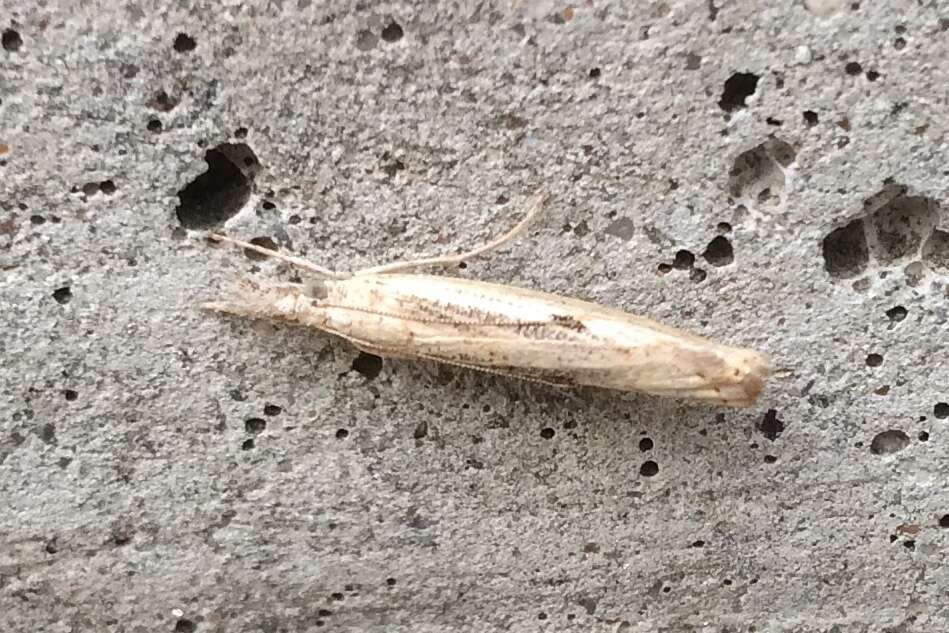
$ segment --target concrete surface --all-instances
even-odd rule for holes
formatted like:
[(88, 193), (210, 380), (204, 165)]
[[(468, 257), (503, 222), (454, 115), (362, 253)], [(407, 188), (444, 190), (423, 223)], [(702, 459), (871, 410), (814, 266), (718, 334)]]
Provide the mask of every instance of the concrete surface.
[[(949, 11), (944, 2), (730, 1), (565, 2), (92, 2), (0, 0), (0, 350), (0, 618), (4, 631), (240, 632), (427, 631), (909, 632), (949, 630), (949, 365), (946, 361), (949, 258)], [(431, 365), (362, 357), (349, 345), (314, 332), (205, 314), (194, 308), (243, 272), (289, 279), (291, 271), (201, 238), (211, 226), (345, 269), (473, 245), (510, 227), (524, 198), (542, 186), (554, 196), (547, 214), (517, 244), (455, 273), (593, 299), (771, 354), (782, 371), (750, 411), (720, 410), (694, 403), (594, 391), (563, 392)]]

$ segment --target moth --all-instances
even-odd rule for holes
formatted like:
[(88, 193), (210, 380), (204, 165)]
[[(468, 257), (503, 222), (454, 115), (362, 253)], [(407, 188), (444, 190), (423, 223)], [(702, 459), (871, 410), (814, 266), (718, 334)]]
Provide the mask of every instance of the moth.
[(248, 317), (282, 320), (321, 330), (345, 338), (362, 351), (393, 358), (424, 359), (560, 387), (589, 386), (697, 399), (739, 408), (753, 404), (770, 372), (768, 358), (753, 350), (728, 346), (617, 309), (529, 289), (465, 279), (408, 272), (419, 267), (456, 264), (498, 248), (518, 236), (544, 206), (547, 196), (540, 192), (527, 203), (525, 217), (507, 233), (469, 252), (387, 264), (347, 273), (330, 270), (304, 259), (214, 233), (209, 237), (275, 258), (314, 274), (307, 283), (286, 283), (248, 278), (239, 281), (228, 299), (202, 304), (205, 309)]

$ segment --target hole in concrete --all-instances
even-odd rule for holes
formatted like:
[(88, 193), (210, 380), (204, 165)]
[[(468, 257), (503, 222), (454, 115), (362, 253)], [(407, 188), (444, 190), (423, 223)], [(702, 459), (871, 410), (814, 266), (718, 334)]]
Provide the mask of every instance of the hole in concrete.
[(922, 250), (922, 255), (924, 259), (934, 271), (943, 274), (949, 274), (949, 231), (944, 231), (936, 229), (926, 242)]
[(278, 415), (282, 412), (282, 408), (279, 406), (271, 404), (266, 404), (264, 407), (264, 414), (268, 416), (274, 416)]
[(540, 435), (544, 439), (552, 439), (555, 435), (555, 429), (548, 427), (541, 429)]
[(704, 281), (707, 277), (707, 273), (704, 269), (700, 268), (693, 268), (690, 272), (689, 276), (689, 280), (695, 283), (700, 283)]
[(428, 436), (428, 424), (425, 420), (421, 420), (417, 425), (413, 432), (413, 439), (422, 439)]
[(248, 418), (245, 422), (245, 431), (249, 433), (256, 434), (263, 432), (266, 428), (267, 423), (264, 419), (255, 417), (253, 418)]
[(858, 218), (845, 226), (834, 230), (824, 238), (822, 246), (825, 270), (834, 278), (843, 279), (859, 275), (866, 269), (869, 259), (866, 235), (863, 220)]
[(723, 111), (730, 112), (746, 107), (746, 100), (755, 93), (759, 77), (752, 73), (736, 73), (726, 80), (721, 98), (718, 104)]
[(147, 127), (148, 131), (155, 133), (159, 133), (163, 130), (163, 125), (161, 121), (157, 119), (152, 119), (147, 122)]
[(4, 50), (11, 52), (18, 51), (21, 47), (23, 42), (21, 36), (16, 30), (10, 29), (5, 29), (0, 37), (0, 41)]
[[(258, 236), (249, 240), (250, 244), (271, 250), (277, 250), (278, 246), (274, 239), (268, 236)], [(262, 261), (270, 258), (266, 255), (250, 249), (244, 248), (243, 252), (246, 257), (254, 261)]]
[(342, 440), (347, 438), (349, 434), (349, 430), (341, 428), (336, 431), (335, 436), (337, 439)]
[(235, 138), (240, 139), (245, 139), (248, 133), (248, 129), (245, 127), (238, 127), (234, 132)]
[(171, 97), (163, 90), (161, 90), (155, 94), (151, 100), (145, 104), (152, 109), (162, 112), (168, 112), (174, 109), (178, 105), (179, 101)]
[(386, 583), (388, 586), (392, 586), (396, 585), (397, 582), (395, 578), (390, 577), (386, 579)]
[(693, 267), (695, 260), (694, 254), (687, 250), (683, 249), (676, 252), (673, 262), (673, 267), (680, 270), (687, 270)]
[(870, 244), (870, 254), (881, 264), (892, 264), (900, 260), (916, 255), (927, 236), (933, 232), (939, 217), (939, 205), (929, 198), (903, 195), (898, 195), (880, 208), (870, 216), (868, 236)]
[(58, 445), (56, 437), (56, 432), (55, 425), (51, 423), (46, 423), (39, 427), (39, 429), (34, 433), (45, 443), (54, 446)]
[(793, 163), (796, 157), (796, 153), (792, 146), (776, 136), (737, 156), (729, 173), (729, 192), (733, 198), (747, 202), (749, 206), (756, 206), (751, 202), (756, 200), (759, 204), (770, 201), (779, 203), (786, 187), (785, 169)]
[(394, 42), (400, 40), (404, 34), (403, 28), (398, 23), (393, 21), (389, 25), (385, 27), (381, 33), (381, 38), (387, 42)]
[(66, 389), (63, 393), (66, 400), (69, 401), (75, 401), (78, 397), (78, 393), (74, 390)]
[(598, 79), (601, 75), (601, 69), (597, 67), (595, 67), (590, 69), (588, 73), (588, 77), (591, 79)]
[(734, 252), (731, 242), (725, 237), (720, 235), (714, 238), (707, 246), (702, 255), (704, 259), (714, 266), (722, 267), (731, 264), (734, 260)]
[(949, 514), (946, 514), (939, 518), (939, 526), (944, 529), (949, 529)]
[(886, 315), (891, 322), (896, 323), (903, 321), (906, 317), (908, 313), (907, 309), (902, 306), (896, 306), (891, 308), (886, 311)]
[(944, 402), (940, 402), (935, 404), (933, 409), (934, 415), (937, 419), (944, 419), (949, 418), (949, 403)]
[(173, 45), (174, 50), (180, 53), (189, 52), (196, 48), (196, 41), (188, 35), (184, 33), (178, 33), (175, 38)]
[(660, 263), (657, 267), (657, 271), (660, 275), (664, 275), (668, 273), (673, 269), (672, 265), (665, 263)]
[(255, 442), (253, 438), (251, 438), (244, 441), (241, 445), (241, 449), (246, 451), (254, 449), (255, 446)]
[(639, 443), (639, 449), (644, 452), (651, 450), (654, 446), (654, 441), (647, 437), (641, 439)]
[(854, 76), (862, 74), (862, 66), (857, 62), (848, 62), (845, 66), (845, 72), (849, 75)]
[(176, 209), (177, 218), (183, 227), (190, 229), (209, 229), (223, 223), (237, 214), (248, 201), (251, 191), (251, 180), (255, 174), (249, 171), (249, 178), (239, 165), (247, 154), (254, 155), (249, 146), (242, 144), (223, 144), (206, 152), (205, 159), (209, 168), (178, 192), (180, 203)]
[(185, 618), (180, 618), (176, 623), (174, 629), (174, 633), (193, 633), (197, 630), (197, 626), (194, 622), (190, 620)]
[(764, 456), (764, 462), (767, 464), (771, 464), (776, 463), (777, 459), (779, 459), (775, 456), (770, 454)]
[(70, 287), (65, 286), (59, 288), (55, 290), (52, 295), (55, 301), (60, 304), (64, 305), (70, 302), (72, 295)]
[(880, 367), (883, 363), (883, 356), (877, 353), (872, 353), (867, 355), (866, 360), (866, 365), (870, 367)]
[(777, 411), (770, 408), (756, 425), (757, 430), (769, 440), (774, 441), (782, 434), (785, 429), (785, 423), (777, 417)]
[(878, 455), (883, 455), (895, 453), (909, 446), (910, 440), (907, 434), (900, 430), (887, 430), (876, 435), (873, 439), (870, 446), (871, 453)]
[(928, 441), (930, 437), (929, 433), (925, 431), (922, 431), (918, 434), (917, 438), (918, 436), (919, 441), (924, 442)]
[(655, 476), (659, 470), (658, 464), (654, 461), (648, 460), (641, 465), (640, 469), (640, 473), (642, 476), (649, 477)]
[(876, 71), (872, 70), (866, 72), (866, 78), (871, 82), (875, 82), (880, 77), (880, 73)]
[(803, 116), (805, 123), (809, 126), (816, 126), (819, 122), (819, 116), (816, 111), (809, 110), (803, 111)]
[(369, 380), (375, 379), (381, 372), (383, 365), (383, 361), (381, 357), (367, 352), (360, 352), (358, 356), (352, 361), (352, 369), (359, 373)]
[(107, 195), (111, 195), (116, 192), (117, 188), (113, 180), (105, 180), (99, 183), (99, 188), (101, 192)]

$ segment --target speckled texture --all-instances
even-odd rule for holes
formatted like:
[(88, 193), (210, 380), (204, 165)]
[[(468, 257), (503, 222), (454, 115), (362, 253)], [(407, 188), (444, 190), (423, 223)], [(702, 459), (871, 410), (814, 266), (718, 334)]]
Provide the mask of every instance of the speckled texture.
[[(487, 631), (909, 632), (949, 630), (949, 381), (947, 307), (949, 300), (949, 10), (940, 2), (624, 2), (370, 3), (317, 1), (128, 3), (0, 0), (0, 351), (0, 608), (5, 630), (152, 632)], [(597, 300), (728, 342), (766, 350), (781, 370), (753, 409), (742, 411), (601, 391), (565, 392), (423, 364), (361, 357), (347, 344), (310, 331), (203, 314), (194, 307), (244, 271), (291, 279), (284, 267), (202, 239), (204, 226), (278, 245), (332, 267), (357, 268), (417, 254), (459, 250), (498, 234), (516, 221), (519, 203), (540, 187), (553, 194), (549, 211), (518, 243), (453, 273)]]

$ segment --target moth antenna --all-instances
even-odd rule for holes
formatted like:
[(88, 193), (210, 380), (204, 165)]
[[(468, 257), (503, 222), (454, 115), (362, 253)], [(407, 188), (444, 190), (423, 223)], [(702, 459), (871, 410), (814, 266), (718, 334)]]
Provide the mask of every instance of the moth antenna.
[(460, 263), (465, 260), (473, 258), (498, 248), (516, 238), (533, 220), (540, 212), (550, 196), (544, 192), (538, 192), (525, 204), (526, 216), (505, 234), (480, 246), (460, 254), (435, 256), (386, 264), (359, 270), (353, 273), (354, 276), (359, 275), (391, 273), (424, 266), (440, 266)]
[(249, 242), (214, 233), (210, 233), (208, 236), (211, 240), (229, 243), (264, 255), (278, 260), (286, 262), (296, 267), (304, 269), (313, 273), (336, 279), (343, 279), (351, 276), (347, 273), (341, 273), (322, 267), (303, 258), (278, 252)]

